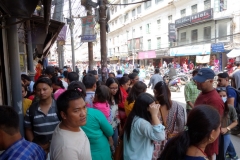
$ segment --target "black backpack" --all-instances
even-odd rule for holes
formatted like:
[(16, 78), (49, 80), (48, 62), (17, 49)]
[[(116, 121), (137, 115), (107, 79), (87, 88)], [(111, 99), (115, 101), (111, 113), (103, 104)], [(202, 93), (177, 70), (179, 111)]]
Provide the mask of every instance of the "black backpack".
[(230, 86), (226, 87), (229, 89), (233, 89), (236, 93), (237, 95), (237, 104), (238, 105), (234, 106), (236, 110), (237, 113), (240, 114), (240, 90), (238, 90)]

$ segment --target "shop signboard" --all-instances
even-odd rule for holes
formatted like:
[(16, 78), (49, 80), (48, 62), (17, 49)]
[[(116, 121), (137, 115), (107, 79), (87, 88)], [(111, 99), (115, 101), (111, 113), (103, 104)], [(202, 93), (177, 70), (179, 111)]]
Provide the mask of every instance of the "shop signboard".
[(213, 53), (217, 53), (224, 52), (225, 51), (224, 47), (224, 43), (215, 43), (211, 45), (211, 49)]
[(199, 55), (209, 55), (211, 52), (211, 44), (204, 44), (202, 45), (195, 45), (183, 47), (171, 48), (170, 51), (170, 56), (184, 56)]
[(145, 51), (143, 52), (138, 52), (138, 59), (145, 59), (156, 58), (156, 52), (154, 51)]
[(169, 23), (168, 26), (168, 31), (169, 41), (171, 42), (175, 42), (176, 40), (176, 35), (175, 28), (175, 24), (173, 23)]
[(178, 28), (191, 24), (192, 24), (204, 21), (213, 19), (213, 9), (211, 8), (206, 10), (205, 10), (201, 12), (199, 12), (195, 14), (188, 16), (186, 16), (182, 18), (175, 20), (175, 27)]

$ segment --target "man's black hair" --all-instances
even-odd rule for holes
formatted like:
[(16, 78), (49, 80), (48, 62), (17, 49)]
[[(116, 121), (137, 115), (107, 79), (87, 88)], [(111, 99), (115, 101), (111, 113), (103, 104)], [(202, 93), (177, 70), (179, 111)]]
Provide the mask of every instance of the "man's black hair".
[(79, 79), (79, 75), (75, 72), (69, 72), (67, 76), (67, 80), (68, 79), (70, 83), (74, 81), (78, 81)]
[(35, 136), (32, 141), (32, 142), (37, 144), (40, 145), (44, 145), (49, 143), (49, 138), (45, 135), (37, 135), (39, 136)]
[(89, 70), (88, 72), (89, 74), (98, 75), (96, 70)]
[(118, 69), (117, 74), (122, 74), (122, 72), (123, 71), (119, 70)]
[(83, 96), (83, 94), (77, 89), (73, 90), (67, 90), (60, 95), (57, 100), (57, 108), (58, 116), (59, 120), (62, 120), (61, 114), (59, 113), (64, 112), (66, 114), (67, 114), (67, 110), (69, 107), (69, 102), (73, 100), (79, 99), (80, 98), (84, 99)]
[(84, 76), (82, 81), (86, 88), (86, 89), (90, 89), (93, 88), (94, 84), (96, 84), (96, 79), (94, 75), (92, 74), (88, 74), (90, 73), (87, 74)]
[(52, 87), (52, 83), (51, 79), (50, 79), (46, 77), (42, 78), (39, 78), (35, 83), (33, 87), (34, 89), (34, 91), (39, 83), (44, 83), (50, 86), (51, 87)]
[(240, 61), (235, 61), (234, 64), (235, 65), (238, 67), (240, 66)]
[(68, 71), (64, 71), (63, 74), (63, 75), (66, 79), (68, 75)]
[(52, 66), (47, 66), (44, 73), (52, 76), (55, 76), (55, 68)]
[(158, 68), (155, 68), (155, 73), (159, 73), (160, 72)]
[(199, 71), (201, 69), (195, 69), (194, 71), (193, 69), (192, 76), (196, 75)]
[(109, 76), (110, 74), (114, 75), (115, 78), (115, 73), (111, 72), (110, 71)]
[(229, 76), (227, 72), (222, 72), (224, 73), (220, 73), (219, 72), (218, 77), (223, 78), (229, 78)]
[(25, 74), (21, 74), (21, 79), (24, 80), (31, 81), (30, 77)]
[(8, 106), (0, 105), (0, 129), (8, 134), (12, 136), (13, 135), (17, 133), (18, 131), (19, 133), (19, 117), (17, 113), (12, 107)]

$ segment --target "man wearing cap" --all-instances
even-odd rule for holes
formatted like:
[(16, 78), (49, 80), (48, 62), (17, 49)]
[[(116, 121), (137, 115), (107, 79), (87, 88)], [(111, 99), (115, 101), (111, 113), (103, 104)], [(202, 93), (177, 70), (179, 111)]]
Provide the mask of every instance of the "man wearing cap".
[[(219, 113), (222, 118), (224, 111), (224, 104), (221, 98), (216, 91), (213, 86), (214, 76), (215, 78), (215, 74), (212, 69), (206, 68), (201, 68), (198, 73), (193, 79), (196, 83), (197, 84), (197, 88), (202, 91), (197, 98), (195, 102), (194, 107), (203, 104), (209, 105), (211, 106), (218, 110)], [(214, 157), (218, 154), (218, 140), (217, 138), (214, 142), (206, 146), (205, 152), (210, 160), (215, 159)]]
[(218, 80), (217, 78), (219, 88), (220, 87), (224, 87), (226, 88), (227, 98), (227, 103), (230, 105), (235, 107), (236, 109), (237, 103), (237, 94), (235, 90), (229, 85), (229, 76), (227, 72), (223, 72), (225, 73), (219, 73), (218, 76)]

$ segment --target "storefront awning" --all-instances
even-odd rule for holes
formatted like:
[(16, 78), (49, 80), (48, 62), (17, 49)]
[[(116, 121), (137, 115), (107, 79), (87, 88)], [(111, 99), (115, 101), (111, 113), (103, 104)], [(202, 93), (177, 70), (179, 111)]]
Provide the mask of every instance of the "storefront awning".
[(227, 57), (232, 58), (234, 58), (240, 56), (240, 48), (236, 49), (234, 49), (227, 54)]
[(170, 56), (184, 56), (199, 55), (209, 55), (211, 51), (211, 44), (204, 44), (202, 45), (195, 45), (183, 47), (171, 48), (170, 51)]
[(138, 59), (145, 59), (156, 58), (156, 52), (154, 51), (144, 51), (142, 52), (138, 52)]

